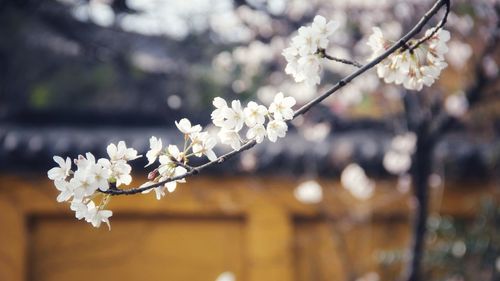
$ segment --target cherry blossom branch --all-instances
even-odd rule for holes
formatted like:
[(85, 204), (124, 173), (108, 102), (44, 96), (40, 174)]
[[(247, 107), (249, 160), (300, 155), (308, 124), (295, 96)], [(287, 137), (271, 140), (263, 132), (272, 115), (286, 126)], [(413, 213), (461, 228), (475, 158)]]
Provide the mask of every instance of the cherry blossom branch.
[[(445, 5), (449, 11), (449, 0), (439, 0), (430, 8), (411, 30), (398, 41), (377, 57), (361, 67), (357, 70), (339, 81), (330, 89), (324, 93), (310, 101), (295, 111), (292, 119), (304, 114), (312, 108), (348, 84), (354, 79), (378, 64), (402, 47), (407, 46), (407, 42), (417, 35), (433, 16)], [(258, 143), (254, 139), (244, 143), (239, 150), (234, 150), (223, 155), (214, 160), (187, 170), (184, 174), (172, 177), (166, 179), (150, 185), (128, 189), (109, 189), (105, 191), (98, 190), (103, 193), (113, 195), (131, 195), (141, 193), (173, 181), (180, 180), (193, 175), (197, 174), (204, 169), (214, 165), (222, 163), (238, 154), (250, 149)], [(446, 16), (439, 25), (446, 23)]]
[(149, 185), (130, 189), (109, 189), (106, 191), (99, 191), (106, 194), (115, 195), (131, 195), (141, 193), (145, 191), (149, 190), (153, 188), (159, 187), (169, 182), (180, 180), (189, 176), (197, 174), (203, 170), (213, 165), (222, 163), (238, 154), (242, 152), (250, 149), (256, 145), (256, 140), (251, 140), (253, 141), (248, 141), (241, 146), (240, 150), (234, 150), (223, 155), (217, 158), (217, 159), (195, 167), (188, 166), (187, 172), (179, 176), (171, 177), (167, 179), (154, 184)]
[[(446, 8), (445, 13), (442, 20), (440, 22), (428, 36), (426, 36), (418, 41), (415, 45), (409, 47), (409, 50), (412, 51), (418, 48), (421, 44), (425, 42), (431, 38), (446, 24), (447, 20), (450, 10), (451, 7), (450, 0), (446, 0), (448, 1), (445, 1)], [(408, 48), (407, 44), (406, 46), (402, 48)]]
[[(467, 100), (469, 109), (478, 103), (481, 99), (481, 95), (485, 88), (498, 81), (499, 77), (498, 76), (490, 77), (486, 74), (484, 67), (484, 58), (493, 54), (500, 44), (500, 21), (499, 19), (493, 28), (489, 39), (485, 47), (479, 56), (479, 58), (474, 68), (475, 76), (474, 81), (471, 85), (465, 92), (465, 96)], [(457, 118), (449, 114), (446, 110), (442, 109), (435, 119), (436, 120), (432, 125), (430, 134), (433, 139), (436, 139), (442, 136), (451, 126), (456, 119)], [(496, 12), (500, 15), (500, 5)]]
[(345, 64), (354, 66), (358, 68), (361, 68), (362, 66), (361, 64), (355, 61), (351, 61), (346, 59), (337, 58), (327, 54), (325, 50), (324, 49), (320, 49), (318, 52), (319, 55), (323, 58), (338, 62)]

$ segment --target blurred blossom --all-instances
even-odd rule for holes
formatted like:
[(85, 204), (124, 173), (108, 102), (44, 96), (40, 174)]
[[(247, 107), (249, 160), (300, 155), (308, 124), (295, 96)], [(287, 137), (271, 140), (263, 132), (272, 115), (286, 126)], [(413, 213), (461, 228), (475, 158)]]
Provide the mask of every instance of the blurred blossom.
[(500, 272), (500, 256), (496, 258), (495, 267), (497, 272)]
[(234, 273), (230, 272), (223, 272), (217, 277), (215, 281), (236, 281), (236, 277), (235, 277)]
[(139, 13), (123, 15), (120, 22), (123, 29), (149, 35), (166, 35), (178, 40), (182, 40), (191, 32), (199, 33), (205, 31), (209, 26), (217, 34), (219, 39), (224, 42), (243, 42), (248, 41), (251, 36), (251, 32), (241, 21), (235, 13), (233, 2), (229, 0), (212, 1), (208, 0), (196, 0), (179, 1), (171, 0), (159, 1), (137, 0), (127, 0), (127, 5), (132, 9), (139, 11)]
[(374, 193), (375, 183), (367, 177), (364, 170), (357, 164), (353, 163), (348, 165), (341, 173), (341, 182), (344, 188), (348, 190), (354, 197), (361, 200), (365, 200), (371, 197)]
[(367, 8), (365, 9), (376, 7), (378, 8), (383, 7), (388, 5), (388, 4), (393, 2), (393, 0), (336, 0), (335, 3), (336, 6), (346, 8)]
[(401, 37), (402, 33), (402, 27), (400, 22), (396, 21), (387, 21), (382, 24), (381, 27), (384, 31), (384, 34), (389, 38), (397, 38)]
[(453, 276), (446, 279), (446, 281), (464, 281), (464, 278), (460, 275), (453, 275)]
[(243, 69), (244, 75), (251, 77), (258, 74), (261, 70), (262, 66), (269, 62), (274, 58), (272, 50), (269, 45), (263, 43), (259, 41), (253, 41), (247, 46), (243, 46), (235, 48), (233, 52), (233, 57), (234, 61), (242, 65)]
[(110, 26), (113, 24), (114, 20), (114, 13), (112, 9), (109, 5), (109, 3), (105, 3), (108, 1), (106, 1), (93, 0), (89, 2), (89, 16), (92, 21), (97, 24), (103, 26)]
[(392, 140), (389, 149), (384, 156), (383, 163), (384, 168), (389, 172), (393, 174), (398, 175), (402, 174), (408, 171), (411, 166), (412, 161), (411, 156), (415, 150), (416, 140), (416, 136), (413, 132), (409, 132), (402, 135), (395, 136)]
[(397, 188), (398, 191), (404, 194), (409, 192), (410, 191), (412, 179), (410, 175), (406, 174), (402, 174), (404, 175), (400, 175), (398, 179)]
[(290, 81), (286, 81), (282, 82), (276, 82), (277, 86), (268, 85), (261, 87), (257, 90), (257, 98), (265, 104), (270, 104), (273, 100), (274, 96), (276, 92), (282, 92), (287, 93), (288, 96), (294, 97), (299, 104), (304, 103), (312, 99), (316, 95), (318, 94), (315, 86), (310, 86), (304, 83), (297, 84)]
[(112, 9), (106, 1), (99, 1), (93, 0), (85, 4), (76, 6), (75, 7), (72, 12), (74, 17), (81, 21), (91, 21), (98, 25), (104, 26), (106, 27), (111, 26), (114, 22), (114, 13)]
[(236, 93), (241, 93), (248, 89), (248, 85), (249, 86), (245, 81), (239, 79), (234, 81), (233, 80), (232, 86), (232, 90)]
[(314, 86), (307, 85), (306, 83), (302, 83), (298, 84), (290, 82), (291, 81), (286, 81), (280, 86), (283, 90), (283, 92), (285, 92), (296, 99), (298, 103), (304, 103), (310, 100), (319, 93), (317, 93), (317, 88)]
[(312, 11), (315, 5), (314, 4), (318, 1), (311, 0), (313, 1), (294, 0), (291, 0), (288, 4), (288, 8), (287, 12), (289, 17), (293, 20), (297, 20), (301, 19), (304, 15)]
[(273, 33), (272, 26), (271, 18), (265, 13), (261, 11), (254, 10), (245, 5), (238, 7), (236, 12), (241, 19), (251, 28), (257, 31), (260, 35), (267, 37), (271, 37)]
[(411, 166), (412, 161), (411, 160), (411, 156), (407, 153), (403, 153), (399, 151), (391, 150), (390, 150), (384, 155), (383, 164), (384, 168), (389, 172), (392, 174), (396, 174), (396, 175), (404, 173), (408, 171)]
[(177, 95), (170, 95), (167, 99), (167, 103), (170, 108), (174, 109), (178, 109), (182, 106), (182, 102), (181, 98)]
[(459, 16), (458, 15), (454, 13), (450, 13), (449, 17), (448, 18), (448, 23), (454, 27), (456, 29), (463, 35), (467, 35), (470, 33), (474, 26), (474, 21), (469, 15)]
[(415, 151), (415, 147), (417, 139), (416, 135), (412, 132), (407, 132), (407, 133), (400, 135), (395, 136), (392, 140), (391, 145), (391, 149), (394, 150), (405, 152), (412, 153)]
[(271, 14), (276, 15), (280, 15), (284, 13), (286, 8), (287, 1), (285, 0), (268, 0), (268, 10)]
[(241, 20), (233, 11), (229, 11), (219, 14), (215, 14), (211, 15), (210, 20), (210, 26), (212, 30), (216, 32), (220, 40), (225, 43), (246, 42), (250, 40), (254, 35), (251, 29), (245, 26)]
[(458, 118), (462, 117), (467, 111), (468, 109), (468, 101), (464, 93), (460, 92), (455, 94), (447, 96), (444, 104), (446, 112), (450, 115), (455, 117)]
[(315, 204), (321, 202), (323, 195), (322, 189), (318, 182), (314, 181), (315, 180), (311, 180), (302, 183), (298, 186), (295, 188), (294, 193), (295, 198), (299, 201), (306, 204)]
[(261, 87), (257, 92), (257, 95), (260, 101), (261, 101), (265, 104), (270, 104), (273, 102), (275, 93), (278, 92), (280, 92), (273, 86), (269, 85)]
[(256, 155), (253, 151), (250, 151), (241, 155), (240, 162), (241, 166), (244, 171), (254, 171), (257, 167), (258, 163), (258, 159)]
[(346, 110), (351, 107), (359, 105), (364, 99), (364, 94), (372, 92), (379, 86), (380, 82), (376, 75), (377, 74), (371, 73), (367, 73), (362, 79), (354, 80), (348, 84), (333, 98), (335, 105), (340, 107), (340, 109)]
[(215, 57), (212, 62), (212, 66), (217, 69), (225, 72), (229, 72), (233, 70), (234, 66), (233, 62), (232, 55), (229, 51), (224, 51), (215, 56)]
[(497, 76), (498, 74), (498, 66), (495, 60), (490, 56), (486, 56), (488, 57), (485, 57), (482, 63), (483, 63), (483, 67), (487, 76), (492, 78)]
[(414, 12), (411, 6), (407, 2), (403, 1), (401, 1), (394, 6), (394, 12), (396, 17), (400, 19), (405, 19), (410, 18), (413, 14)]
[(170, 71), (174, 63), (168, 59), (164, 57), (160, 57), (148, 52), (136, 51), (131, 54), (131, 60), (134, 65), (135, 66), (140, 69), (147, 72), (158, 73), (162, 73)]
[(379, 281), (380, 279), (380, 277), (378, 273), (374, 272), (371, 272), (367, 273), (361, 277), (356, 279), (356, 281)]
[(469, 59), (472, 54), (472, 49), (468, 44), (458, 41), (454, 40), (449, 43), (449, 51), (446, 55), (447, 60), (455, 69), (459, 70), (463, 68), (467, 63)]
[(399, 88), (393, 85), (386, 85), (384, 88), (383, 94), (384, 98), (385, 98), (390, 101), (394, 101), (396, 102), (401, 100), (401, 92)]
[(436, 188), (442, 185), (442, 177), (439, 175), (435, 173), (434, 173), (430, 175), (428, 179), (429, 186), (433, 188)]
[(314, 125), (308, 126), (304, 126), (302, 129), (302, 133), (304, 138), (310, 141), (317, 142), (323, 141), (326, 137), (327, 138), (330, 133), (331, 129), (331, 125), (329, 123), (325, 122), (323, 123), (318, 123)]
[(453, 243), (451, 250), (452, 254), (457, 258), (460, 258), (464, 256), (466, 252), (467, 249), (465, 243), (462, 241), (457, 241)]

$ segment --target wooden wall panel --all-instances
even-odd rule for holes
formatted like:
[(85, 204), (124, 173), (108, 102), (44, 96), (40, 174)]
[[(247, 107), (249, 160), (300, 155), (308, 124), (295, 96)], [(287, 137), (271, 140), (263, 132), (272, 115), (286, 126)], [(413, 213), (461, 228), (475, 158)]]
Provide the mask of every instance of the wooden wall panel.
[(25, 280), (27, 271), (26, 264), (27, 257), (26, 254), (26, 237), (28, 233), (25, 226), (25, 215), (18, 205), (15, 199), (9, 196), (3, 196), (0, 192), (0, 280)]
[(369, 272), (378, 272), (384, 280), (392, 280), (384, 278), (384, 272), (377, 265), (377, 255), (379, 250), (398, 250), (406, 248), (409, 244), (409, 225), (407, 221), (379, 221), (363, 223), (330, 222), (323, 220), (308, 220), (298, 219), (295, 224), (296, 273), (298, 281), (307, 281), (311, 280), (324, 281), (334, 280), (339, 281), (346, 281), (353, 280)]
[(114, 280), (146, 280), (151, 281), (162, 280), (183, 280), (198, 281), (215, 280), (220, 273), (227, 271), (235, 273), (239, 280), (243, 280), (243, 221), (234, 219), (219, 220), (215, 219), (152, 218), (142, 217), (129, 219), (121, 218), (114, 221), (110, 232), (105, 228), (93, 229), (82, 223), (76, 223), (71, 219), (42, 218), (36, 218), (32, 226), (30, 258), (31, 280), (38, 281), (86, 281), (90, 279), (95, 281)]

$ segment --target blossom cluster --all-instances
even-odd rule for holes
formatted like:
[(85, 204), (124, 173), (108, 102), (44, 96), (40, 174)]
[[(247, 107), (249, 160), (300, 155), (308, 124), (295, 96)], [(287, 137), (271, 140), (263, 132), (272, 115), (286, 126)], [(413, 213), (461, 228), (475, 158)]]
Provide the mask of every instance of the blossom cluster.
[[(150, 173), (148, 177), (149, 181), (140, 186), (145, 187), (161, 182), (165, 183), (151, 189), (147, 189), (142, 193), (148, 193), (152, 190), (155, 190), (156, 199), (160, 199), (166, 194), (165, 191), (174, 192), (177, 187), (177, 183), (185, 183), (183, 176), (189, 171), (186, 169), (190, 157), (194, 156), (199, 157), (206, 156), (210, 161), (214, 161), (218, 158), (213, 150), (217, 143), (216, 139), (207, 132), (202, 131), (201, 125), (192, 125), (188, 119), (184, 118), (175, 123), (177, 128), (184, 135), (184, 143), (182, 151), (177, 145), (170, 144), (164, 148), (162, 140), (153, 136), (149, 139), (150, 145), (150, 150), (145, 154), (148, 161), (147, 168), (158, 160), (159, 166)], [(173, 178), (178, 178), (175, 180), (169, 180)]]
[[(128, 162), (141, 157), (135, 149), (127, 147), (124, 141), (120, 141), (117, 145), (109, 144), (107, 148), (109, 159), (103, 158), (96, 160), (93, 154), (89, 153), (74, 160), (77, 169), (72, 171), (72, 162), (70, 158), (64, 159), (58, 156), (54, 156), (54, 160), (59, 166), (48, 170), (48, 176), (60, 192), (57, 198), (57, 202), (71, 202), (70, 208), (74, 211), (77, 219), (83, 219), (98, 228), (104, 221), (109, 227), (109, 219), (112, 215), (112, 211), (104, 209), (109, 201), (111, 195), (104, 193), (111, 188), (116, 189), (122, 185), (129, 185), (133, 179), (130, 174), (132, 169)], [(213, 102), (215, 109), (211, 115), (213, 124), (220, 129), (217, 135), (220, 143), (229, 145), (235, 150), (239, 150), (244, 142), (251, 140), (261, 143), (266, 137), (274, 143), (279, 138), (285, 137), (288, 127), (286, 121), (293, 119), (294, 113), (292, 108), (296, 102), (294, 98), (284, 96), (281, 92), (276, 95), (269, 108), (252, 101), (243, 109), (239, 100), (233, 100), (230, 107), (224, 99), (216, 97)], [(206, 131), (202, 131), (202, 125), (193, 125), (186, 117), (174, 123), (183, 136), (184, 141), (183, 150), (176, 145), (170, 144), (164, 147), (162, 140), (154, 136), (149, 139), (150, 149), (146, 152), (147, 167), (159, 161), (158, 166), (149, 173), (147, 182), (140, 186), (145, 189), (142, 193), (148, 193), (154, 189), (157, 200), (165, 196), (166, 191), (173, 192), (176, 188), (178, 183), (185, 183), (184, 178), (192, 167), (188, 165), (190, 157), (200, 157), (205, 156), (211, 161), (218, 160), (213, 148), (218, 144), (217, 138)], [(241, 138), (240, 133), (246, 125), (246, 139)], [(98, 206), (94, 201), (100, 194), (102, 198)]]
[[(424, 86), (431, 86), (439, 76), (442, 70), (448, 66), (443, 57), (448, 50), (447, 43), (450, 38), (450, 33), (443, 29), (439, 29), (434, 35), (415, 48), (412, 48), (418, 41), (413, 40), (408, 42), (408, 47), (400, 50), (392, 54), (377, 65), (377, 75), (387, 83), (402, 84), (406, 89), (420, 91)], [(373, 27), (373, 33), (369, 38), (367, 44), (371, 47), (373, 54), (370, 60), (384, 53), (393, 43), (385, 38), (382, 32), (378, 27)], [(434, 28), (427, 30), (424, 36), (426, 38), (434, 32)]]
[(125, 142), (121, 141), (117, 145), (113, 144), (108, 145), (107, 152), (109, 159), (103, 158), (96, 160), (92, 153), (86, 153), (86, 156), (81, 155), (73, 161), (76, 166), (76, 170), (72, 171), (72, 162), (70, 158), (63, 159), (62, 157), (54, 156), (54, 161), (59, 165), (47, 171), (49, 179), (53, 180), (56, 188), (60, 192), (56, 200), (59, 202), (71, 202), (70, 209), (75, 212), (75, 217), (80, 220), (83, 219), (95, 227), (99, 227), (103, 221), (109, 226), (109, 219), (112, 215), (112, 211), (104, 209), (109, 199), (109, 195), (104, 195), (98, 206), (94, 202), (97, 190), (106, 191), (112, 186), (115, 188), (124, 184), (129, 185), (132, 179), (130, 175), (131, 167), (127, 162), (138, 158), (137, 151), (131, 148), (127, 148)]
[(320, 73), (321, 69), (320, 60), (322, 57), (322, 53), (327, 47), (329, 43), (328, 37), (338, 28), (339, 24), (334, 21), (327, 21), (324, 17), (317, 15), (310, 26), (303, 26), (298, 29), (298, 34), (292, 38), (291, 46), (283, 50), (282, 54), (285, 58), (287, 62), (285, 70), (286, 73), (293, 76), (296, 82), (305, 82), (311, 85), (315, 85), (320, 83)]
[(230, 106), (224, 99), (217, 97), (212, 101), (216, 109), (211, 114), (212, 121), (215, 126), (220, 128), (218, 135), (221, 143), (229, 145), (235, 150), (239, 150), (244, 141), (239, 134), (245, 125), (247, 127), (246, 136), (247, 140), (254, 140), (260, 144), (266, 137), (272, 142), (276, 142), (278, 138), (284, 138), (289, 127), (285, 121), (293, 119), (294, 113), (292, 109), (296, 102), (293, 97), (285, 97), (280, 91), (275, 97), (269, 108), (252, 101), (248, 103), (246, 107), (242, 108), (240, 100), (233, 100)]

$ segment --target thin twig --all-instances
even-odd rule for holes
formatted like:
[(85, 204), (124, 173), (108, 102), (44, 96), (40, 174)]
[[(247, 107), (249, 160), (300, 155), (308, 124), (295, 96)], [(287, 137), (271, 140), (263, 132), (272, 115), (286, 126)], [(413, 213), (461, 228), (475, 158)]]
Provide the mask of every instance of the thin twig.
[(354, 66), (358, 68), (361, 68), (362, 66), (361, 64), (355, 61), (351, 61), (346, 59), (342, 59), (340, 58), (334, 57), (326, 53), (327, 52), (323, 49), (319, 49), (318, 52), (318, 54), (322, 57), (327, 59), (345, 64)]
[[(314, 106), (320, 103), (325, 99), (337, 91), (345, 86), (354, 79), (375, 66), (400, 48), (406, 45), (408, 41), (420, 32), (425, 25), (440, 9), (444, 5), (449, 4), (449, 0), (438, 0), (429, 10), (417, 23), (411, 30), (396, 43), (379, 56), (368, 63), (364, 65), (354, 72), (341, 80), (329, 90), (305, 104), (294, 113), (293, 119), (304, 114)], [(243, 144), (240, 150), (234, 150), (219, 157), (218, 159), (211, 161), (187, 171), (185, 174), (169, 178), (160, 182), (146, 186), (136, 188), (100, 191), (104, 193), (114, 195), (128, 195), (137, 194), (153, 188), (159, 187), (168, 182), (179, 180), (198, 173), (202, 170), (216, 164), (222, 163), (238, 154), (251, 148), (257, 144), (254, 139)]]

